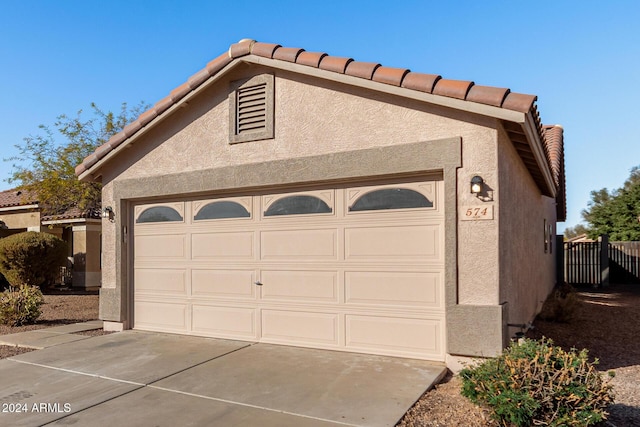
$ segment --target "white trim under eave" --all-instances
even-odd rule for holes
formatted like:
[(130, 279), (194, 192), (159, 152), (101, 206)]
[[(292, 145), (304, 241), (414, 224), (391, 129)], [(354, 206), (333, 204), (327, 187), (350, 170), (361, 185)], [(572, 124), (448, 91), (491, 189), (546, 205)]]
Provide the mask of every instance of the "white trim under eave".
[(42, 221), (41, 224), (44, 225), (60, 225), (69, 224), (71, 225), (79, 223), (92, 224), (101, 224), (102, 221), (100, 219), (80, 218), (74, 219), (66, 219)]
[(536, 124), (536, 121), (530, 111), (526, 116), (526, 121), (522, 124), (526, 136), (539, 168), (543, 176), (551, 197), (556, 198), (557, 193), (551, 170), (547, 160), (547, 157), (544, 150), (542, 141), (540, 139)]
[(36, 209), (40, 206), (36, 204), (32, 204), (30, 205), (24, 205), (14, 206), (4, 207), (0, 208), (0, 212), (4, 212), (20, 210)]

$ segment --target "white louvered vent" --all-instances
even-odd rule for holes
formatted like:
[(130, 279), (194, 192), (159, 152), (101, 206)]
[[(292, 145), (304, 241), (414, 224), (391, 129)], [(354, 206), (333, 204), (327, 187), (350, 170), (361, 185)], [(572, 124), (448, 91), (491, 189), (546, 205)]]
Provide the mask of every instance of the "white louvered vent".
[(229, 96), (230, 126), (229, 125), (230, 135), (229, 140), (231, 144), (269, 139), (274, 138), (274, 74), (260, 74), (246, 80), (233, 82)]
[(254, 132), (266, 129), (267, 113), (267, 84), (263, 83), (257, 85), (238, 89), (237, 94), (237, 125), (236, 134), (241, 135), (248, 132)]

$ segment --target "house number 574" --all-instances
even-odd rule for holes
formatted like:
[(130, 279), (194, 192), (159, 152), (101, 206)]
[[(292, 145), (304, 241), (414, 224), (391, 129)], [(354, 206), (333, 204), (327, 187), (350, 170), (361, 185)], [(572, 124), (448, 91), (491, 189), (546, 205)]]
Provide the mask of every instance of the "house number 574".
[(462, 220), (489, 220), (493, 219), (493, 205), (483, 205), (481, 206), (466, 206), (462, 208)]

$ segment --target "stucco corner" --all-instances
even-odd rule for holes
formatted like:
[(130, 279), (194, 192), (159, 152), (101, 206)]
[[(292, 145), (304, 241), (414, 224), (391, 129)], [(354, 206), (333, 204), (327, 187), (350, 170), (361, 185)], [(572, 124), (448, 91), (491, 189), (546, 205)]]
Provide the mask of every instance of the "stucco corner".
[(447, 333), (448, 353), (454, 355), (480, 357), (493, 357), (499, 355), (508, 343), (507, 334), (507, 303), (499, 305), (457, 305), (449, 307), (447, 311)]
[(115, 322), (125, 322), (125, 312), (123, 303), (124, 301), (122, 297), (120, 289), (106, 288), (101, 288), (100, 291), (99, 317), (101, 320)]

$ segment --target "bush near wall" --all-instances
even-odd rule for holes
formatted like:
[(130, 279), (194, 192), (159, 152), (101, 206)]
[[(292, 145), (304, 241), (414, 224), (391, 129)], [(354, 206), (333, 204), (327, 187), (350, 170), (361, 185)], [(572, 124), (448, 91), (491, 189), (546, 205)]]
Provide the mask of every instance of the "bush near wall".
[(539, 341), (527, 339), (520, 345), (514, 344), (503, 352), (501, 356), (487, 360), (473, 367), (466, 368), (459, 373), (463, 383), (462, 394), (476, 404), (486, 405), (491, 409), (493, 418), (497, 420), (501, 426), (591, 426), (607, 418), (606, 408), (614, 402), (612, 387), (595, 368), (595, 363), (588, 362), (588, 354), (586, 350), (578, 352), (574, 349), (567, 351), (553, 345), (553, 341), (543, 339)]
[(35, 322), (41, 314), (40, 307), (44, 302), (44, 298), (42, 293), (38, 287), (25, 285), (15, 288), (11, 288), (6, 290), (0, 294), (0, 323), (10, 326), (19, 326)]
[(53, 284), (59, 273), (60, 266), (64, 264), (66, 259), (67, 249), (64, 241), (50, 234), (37, 232), (24, 232), (0, 239), (0, 271), (11, 285), (15, 287), (22, 285), (38, 286), (39, 287)]

